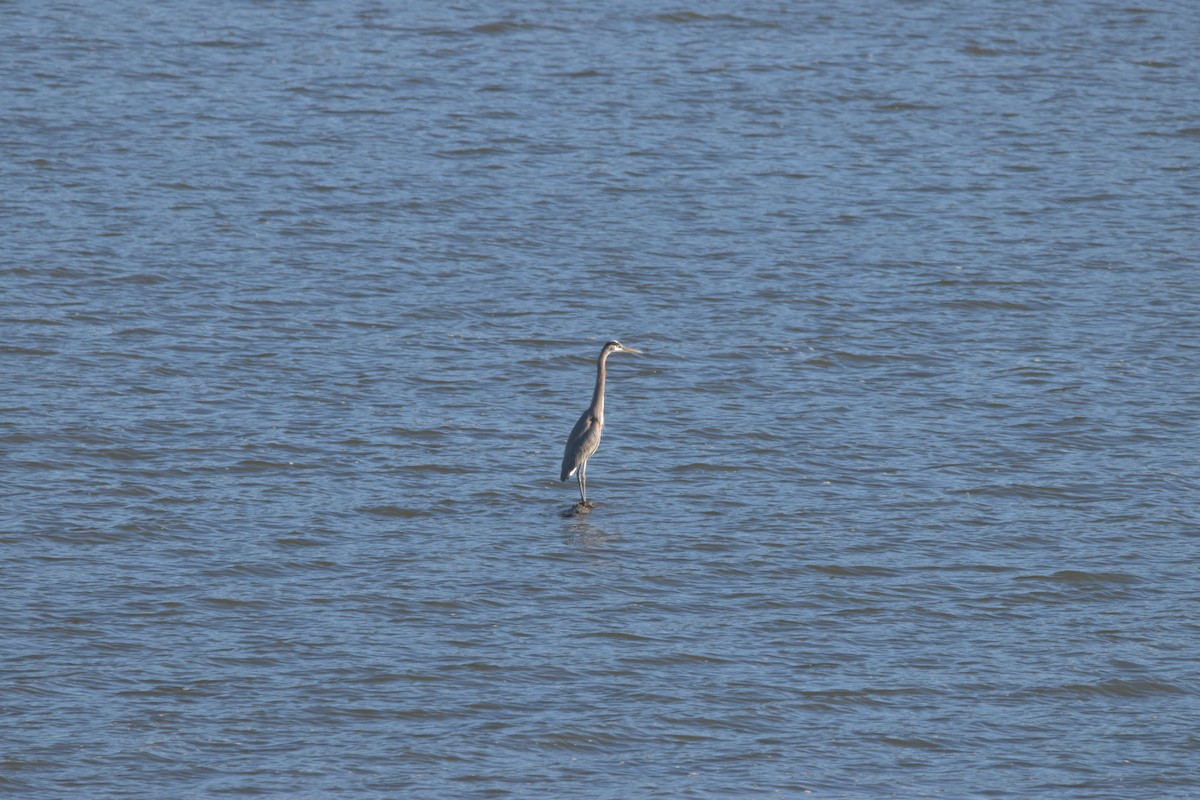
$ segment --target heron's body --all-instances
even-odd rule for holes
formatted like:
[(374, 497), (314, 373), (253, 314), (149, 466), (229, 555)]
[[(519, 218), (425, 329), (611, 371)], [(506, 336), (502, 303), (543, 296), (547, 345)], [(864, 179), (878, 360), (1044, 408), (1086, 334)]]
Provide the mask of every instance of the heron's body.
[(581, 495), (581, 506), (590, 507), (586, 495), (586, 474), (587, 460), (598, 450), (604, 424), (604, 398), (606, 375), (606, 364), (608, 356), (615, 352), (641, 353), (613, 340), (605, 345), (597, 361), (597, 377), (591, 405), (582, 414), (569, 435), (564, 452), (560, 474), (560, 481), (565, 481), (573, 475), (577, 477)]

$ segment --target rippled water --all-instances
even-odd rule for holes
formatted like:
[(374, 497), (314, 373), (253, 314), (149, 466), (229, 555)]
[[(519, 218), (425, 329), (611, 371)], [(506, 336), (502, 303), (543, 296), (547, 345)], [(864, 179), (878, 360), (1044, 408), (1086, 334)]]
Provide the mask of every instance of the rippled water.
[[(1200, 144), (1200, 11), (1192, 4), (887, 2), (645, 5), (221, 2), (6, 4), (0, 34), (0, 212), (5, 220), (0, 278), (0, 598), (0, 793), (23, 797), (795, 797), (1193, 797), (1200, 793), (1197, 455)], [(595, 355), (611, 337), (648, 352), (611, 359), (605, 440), (589, 471), (592, 514), (564, 520), (577, 489), (555, 481), (564, 438), (590, 396)]]

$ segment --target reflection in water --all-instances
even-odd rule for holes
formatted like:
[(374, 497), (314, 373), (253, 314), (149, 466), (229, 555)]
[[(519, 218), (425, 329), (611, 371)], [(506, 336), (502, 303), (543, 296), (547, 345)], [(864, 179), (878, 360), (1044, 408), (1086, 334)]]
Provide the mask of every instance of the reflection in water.
[(567, 529), (571, 535), (571, 542), (576, 546), (586, 549), (598, 549), (607, 547), (609, 543), (619, 538), (619, 534), (612, 533), (593, 522), (593, 518), (589, 514), (573, 517)]

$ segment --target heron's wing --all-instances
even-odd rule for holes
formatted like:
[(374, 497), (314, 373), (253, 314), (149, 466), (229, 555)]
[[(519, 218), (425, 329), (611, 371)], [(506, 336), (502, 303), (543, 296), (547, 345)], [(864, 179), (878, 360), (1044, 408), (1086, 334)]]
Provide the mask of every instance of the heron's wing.
[(565, 481), (596, 451), (599, 446), (602, 426), (593, 413), (592, 409), (587, 409), (577, 422), (567, 440), (560, 475), (560, 481)]

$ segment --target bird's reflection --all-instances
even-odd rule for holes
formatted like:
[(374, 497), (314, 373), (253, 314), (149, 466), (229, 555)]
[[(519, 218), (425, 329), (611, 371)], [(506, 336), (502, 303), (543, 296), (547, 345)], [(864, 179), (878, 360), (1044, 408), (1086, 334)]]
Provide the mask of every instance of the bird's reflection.
[(617, 534), (611, 533), (605, 529), (593, 523), (586, 515), (572, 517), (567, 529), (570, 534), (572, 544), (585, 550), (602, 549), (608, 547), (611, 542), (619, 538)]

